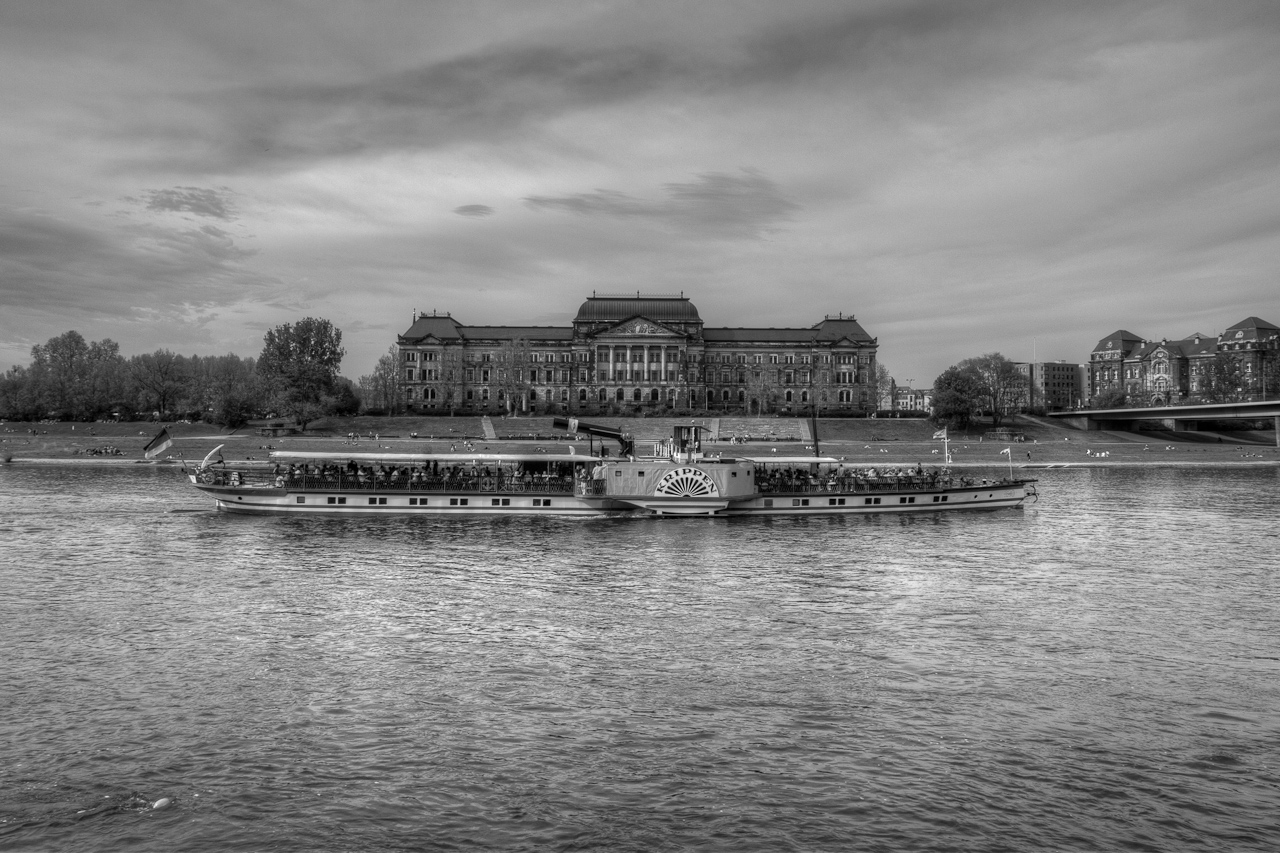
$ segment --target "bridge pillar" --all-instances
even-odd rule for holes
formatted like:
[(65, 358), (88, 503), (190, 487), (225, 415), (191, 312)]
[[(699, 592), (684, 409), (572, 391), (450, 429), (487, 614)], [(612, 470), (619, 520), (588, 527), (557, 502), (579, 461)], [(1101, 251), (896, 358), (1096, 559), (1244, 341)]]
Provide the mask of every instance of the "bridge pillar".
[(1276, 446), (1280, 448), (1280, 416), (1276, 416), (1274, 419), (1274, 426), (1276, 437)]
[(1197, 427), (1196, 422), (1192, 420), (1185, 420), (1173, 418), (1169, 418), (1160, 420), (1161, 425), (1166, 429), (1174, 431), (1196, 431)]

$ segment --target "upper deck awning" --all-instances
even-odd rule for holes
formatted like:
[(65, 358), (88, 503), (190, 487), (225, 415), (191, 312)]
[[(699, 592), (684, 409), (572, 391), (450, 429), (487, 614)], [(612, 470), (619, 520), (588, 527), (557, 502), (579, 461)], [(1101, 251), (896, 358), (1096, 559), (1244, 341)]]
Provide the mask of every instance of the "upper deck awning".
[(841, 460), (831, 457), (787, 456), (775, 456), (771, 455), (758, 457), (737, 457), (743, 460), (759, 464), (840, 464)]
[(480, 453), (367, 453), (273, 451), (269, 455), (272, 460), (289, 461), (357, 462), (364, 463), (405, 464), (428, 462), (458, 464), (485, 463), (492, 464), (538, 462), (564, 462), (579, 463), (600, 461), (598, 457), (585, 454), (555, 453), (526, 453), (522, 454)]

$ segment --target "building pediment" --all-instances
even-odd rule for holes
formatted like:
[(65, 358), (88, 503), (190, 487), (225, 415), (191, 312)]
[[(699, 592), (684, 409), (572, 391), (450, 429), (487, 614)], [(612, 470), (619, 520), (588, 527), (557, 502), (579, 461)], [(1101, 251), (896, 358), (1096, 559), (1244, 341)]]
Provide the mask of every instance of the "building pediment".
[(686, 338), (688, 334), (641, 315), (637, 315), (622, 321), (591, 336), (597, 340), (607, 340), (664, 337)]

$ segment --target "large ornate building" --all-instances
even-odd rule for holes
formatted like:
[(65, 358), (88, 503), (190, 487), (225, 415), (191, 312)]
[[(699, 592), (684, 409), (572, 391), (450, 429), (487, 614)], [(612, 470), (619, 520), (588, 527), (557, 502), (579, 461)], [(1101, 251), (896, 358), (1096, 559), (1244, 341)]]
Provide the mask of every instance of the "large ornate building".
[(1197, 333), (1180, 340), (1147, 340), (1122, 329), (1099, 341), (1091, 355), (1089, 370), (1089, 397), (1093, 401), (1123, 393), (1128, 403), (1140, 405), (1163, 405), (1177, 403), (1259, 399), (1274, 385), (1280, 356), (1280, 327), (1255, 317), (1249, 317), (1216, 336)]
[(807, 413), (812, 410), (853, 413), (874, 411), (877, 340), (869, 336), (852, 315), (829, 316), (809, 328), (708, 328), (687, 296), (629, 296), (592, 296), (582, 303), (570, 327), (466, 326), (447, 314), (416, 313), (412, 325), (397, 341), (406, 407), (415, 411), (450, 411), (633, 412), (637, 409)]

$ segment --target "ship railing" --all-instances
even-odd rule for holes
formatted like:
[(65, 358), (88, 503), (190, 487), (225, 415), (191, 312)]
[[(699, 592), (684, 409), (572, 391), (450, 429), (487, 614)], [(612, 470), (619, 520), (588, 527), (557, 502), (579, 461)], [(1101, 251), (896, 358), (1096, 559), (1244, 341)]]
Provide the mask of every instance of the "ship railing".
[(911, 491), (927, 492), (978, 485), (1010, 485), (1022, 482), (1005, 477), (976, 481), (967, 477), (948, 476), (944, 477), (911, 477), (868, 478), (824, 480), (782, 479), (774, 481), (759, 480), (756, 485), (760, 494), (835, 494), (868, 494)]
[(859, 494), (883, 492), (926, 491), (948, 488), (959, 484), (950, 478), (902, 477), (903, 478), (818, 480), (786, 479), (774, 481), (757, 481), (759, 493), (766, 494)]
[(459, 477), (368, 476), (343, 473), (328, 475), (274, 473), (270, 471), (206, 470), (201, 475), (201, 481), (213, 485), (252, 488), (284, 488), (292, 491), (313, 492), (317, 491), (439, 492), (491, 492), (569, 495), (574, 493), (574, 480), (569, 477), (552, 477), (534, 476), (522, 477), (470, 475)]

